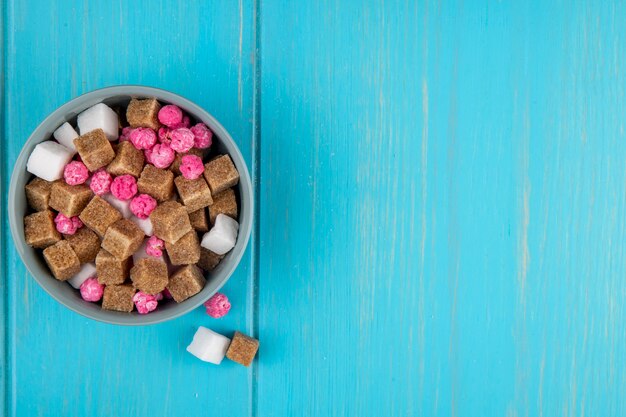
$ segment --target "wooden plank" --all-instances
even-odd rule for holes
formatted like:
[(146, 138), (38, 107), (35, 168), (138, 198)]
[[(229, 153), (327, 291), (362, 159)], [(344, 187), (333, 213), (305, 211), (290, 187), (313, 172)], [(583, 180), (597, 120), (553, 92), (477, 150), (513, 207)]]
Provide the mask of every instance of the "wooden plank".
[(258, 372), (258, 415), (289, 415), (572, 416), (625, 414), (626, 336), (624, 229), (626, 144), (624, 134), (626, 67), (626, 10), (622, 2), (506, 2), (484, 1), (354, 2), (330, 0), (307, 2), (261, 1), (261, 99), (259, 335), (262, 340)]
[[(7, 73), (3, 151), (5, 190), (9, 179), (6, 175), (28, 135), (44, 117), (66, 101), (84, 92), (108, 85), (131, 83), (151, 85), (177, 92), (196, 102), (217, 117), (235, 138), (250, 166), (254, 144), (252, 139), (253, 31), (253, 9), (251, 1), (227, 2), (190, 1), (182, 3), (159, 1), (74, 2), (29, 0), (9, 3), (7, 25)], [(217, 367), (199, 362), (184, 351), (197, 325), (205, 325), (226, 333), (236, 329), (246, 330), (252, 323), (252, 311), (248, 306), (253, 272), (249, 253), (224, 290), (234, 303), (228, 318), (218, 321), (209, 318), (200, 309), (172, 322), (143, 328), (125, 328), (97, 323), (70, 312), (47, 296), (26, 272), (12, 245), (5, 219), (2, 231), (8, 244), (3, 264), (6, 268), (3, 281), (8, 285), (9, 316), (5, 318), (9, 340), (10, 386), (12, 390), (7, 415), (124, 415), (143, 416), (166, 415), (205, 415), (208, 409), (227, 410), (234, 415), (251, 414), (251, 371), (229, 362)]]

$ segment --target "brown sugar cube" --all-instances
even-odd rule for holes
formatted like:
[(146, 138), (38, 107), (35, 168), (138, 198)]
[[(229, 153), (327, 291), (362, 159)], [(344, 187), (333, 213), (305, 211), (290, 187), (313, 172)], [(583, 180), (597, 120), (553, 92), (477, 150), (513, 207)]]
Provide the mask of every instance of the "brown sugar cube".
[(247, 336), (239, 332), (235, 332), (226, 354), (226, 357), (231, 360), (247, 367), (251, 364), (259, 348), (259, 341), (253, 338)]
[(57, 230), (54, 221), (54, 216), (53, 212), (49, 210), (45, 210), (29, 215), (24, 218), (24, 235), (26, 243), (30, 246), (36, 248), (45, 248), (54, 244), (61, 240), (61, 235)]
[(124, 260), (120, 260), (102, 248), (98, 253), (95, 262), (98, 281), (104, 285), (111, 285), (122, 284), (128, 278), (131, 264), (131, 257)]
[(218, 214), (223, 214), (227, 215), (236, 220), (237, 220), (238, 216), (238, 207), (234, 190), (230, 188), (213, 196), (213, 204), (209, 206), (209, 216), (211, 224), (214, 224), (216, 218)]
[(139, 177), (143, 169), (145, 160), (143, 152), (135, 147), (130, 141), (123, 141), (117, 146), (115, 159), (107, 166), (106, 170), (111, 174), (117, 176), (127, 174), (129, 174), (135, 177)]
[(205, 153), (205, 151), (201, 149), (195, 148), (191, 148), (188, 152), (184, 153), (176, 153), (175, 159), (172, 163), (169, 168), (175, 175), (181, 175), (180, 166), (182, 162), (182, 157), (189, 155), (194, 155), (203, 158)]
[(152, 165), (147, 164), (141, 173), (137, 185), (139, 193), (144, 193), (150, 195), (160, 202), (168, 200), (172, 197), (174, 186), (174, 176), (171, 171), (157, 168)]
[(174, 243), (165, 242), (165, 245), (169, 259), (172, 265), (185, 265), (194, 264), (198, 262), (200, 258), (200, 243), (196, 232), (192, 230), (179, 239)]
[(209, 227), (206, 209), (202, 208), (200, 209), (189, 213), (189, 217), (192, 228), (198, 232), (209, 232)]
[(115, 152), (102, 129), (96, 129), (80, 136), (74, 140), (75, 147), (83, 162), (90, 171), (93, 172), (98, 169), (107, 165), (115, 158)]
[(78, 257), (81, 264), (92, 262), (95, 260), (97, 255), (100, 250), (101, 240), (93, 231), (86, 227), (81, 227), (72, 235), (64, 235), (65, 240), (67, 240)]
[(147, 127), (156, 130), (161, 126), (158, 120), (158, 113), (161, 107), (156, 99), (143, 99), (145, 100), (132, 99), (127, 107), (126, 118), (131, 127), (135, 128), (138, 127)]
[(124, 312), (132, 312), (134, 307), (133, 298), (136, 291), (132, 285), (128, 284), (124, 284), (122, 285), (108, 285), (104, 288), (104, 292), (102, 302), (102, 309)]
[(66, 216), (71, 217), (79, 215), (87, 205), (92, 198), (93, 194), (89, 187), (83, 184), (79, 185), (69, 185), (63, 181), (57, 181), (52, 184), (49, 202), (50, 207), (60, 212)]
[(142, 258), (135, 263), (130, 272), (130, 276), (134, 287), (146, 293), (153, 295), (163, 291), (168, 284), (168, 272), (166, 263), (160, 260), (152, 258)]
[(224, 257), (224, 255), (219, 255), (201, 246), (200, 258), (197, 264), (199, 267), (205, 271), (210, 271), (214, 269)]
[(61, 240), (55, 244), (44, 249), (43, 254), (45, 260), (52, 273), (57, 280), (64, 281), (72, 277), (80, 271), (80, 262), (76, 254), (69, 243), (65, 240)]
[(178, 270), (171, 278), (167, 287), (174, 300), (179, 303), (200, 292), (204, 287), (206, 281), (200, 269), (194, 265), (188, 265)]
[(221, 155), (205, 164), (204, 176), (210, 188), (212, 194), (216, 194), (238, 184), (239, 178), (239, 174), (232, 161), (229, 155)]
[(51, 190), (52, 182), (47, 181), (40, 178), (34, 178), (30, 183), (25, 186), (25, 190), (27, 201), (30, 207), (37, 211), (43, 211), (48, 209)]
[(213, 200), (208, 186), (206, 182), (202, 177), (192, 180), (186, 178), (181, 176), (175, 178), (175, 184), (180, 198), (188, 212), (192, 212), (204, 207), (206, 207), (213, 203)]
[(125, 259), (131, 256), (141, 245), (145, 236), (143, 231), (133, 222), (127, 219), (121, 219), (112, 224), (107, 230), (101, 245), (107, 251), (119, 259)]
[(123, 218), (122, 214), (120, 212), (99, 196), (95, 196), (84, 209), (79, 216), (80, 220), (88, 227), (95, 232), (102, 238), (105, 234), (107, 229), (115, 222)]
[(167, 242), (174, 243), (187, 233), (192, 230), (187, 211), (180, 203), (173, 201), (167, 201), (157, 206), (149, 216), (153, 226), (154, 231), (154, 235)]

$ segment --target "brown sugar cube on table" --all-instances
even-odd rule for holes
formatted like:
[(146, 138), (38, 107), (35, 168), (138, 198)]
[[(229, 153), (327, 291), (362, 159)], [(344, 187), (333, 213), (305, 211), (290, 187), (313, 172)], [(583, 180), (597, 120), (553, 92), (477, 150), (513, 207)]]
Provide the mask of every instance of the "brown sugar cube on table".
[(102, 238), (105, 234), (107, 229), (115, 222), (123, 218), (122, 214), (105, 200), (98, 196), (95, 196), (86, 206), (79, 216), (80, 220), (89, 228), (95, 232)]
[(179, 239), (174, 243), (165, 242), (165, 245), (169, 259), (172, 265), (185, 265), (194, 264), (198, 262), (200, 258), (200, 242), (196, 232), (192, 230)]
[(201, 246), (200, 258), (197, 264), (202, 270), (206, 271), (210, 271), (214, 269), (224, 257), (224, 255), (219, 255)]
[(66, 216), (71, 217), (79, 215), (92, 198), (93, 194), (89, 187), (83, 184), (79, 185), (69, 185), (63, 181), (57, 181), (52, 184), (49, 202), (50, 207), (60, 212)]
[(200, 209), (189, 213), (189, 217), (192, 228), (198, 232), (208, 232), (209, 228), (208, 218), (207, 216), (207, 212), (205, 208)]
[(168, 200), (172, 197), (174, 188), (174, 176), (171, 171), (157, 168), (152, 165), (148, 164), (143, 169), (137, 183), (139, 193), (144, 193), (151, 196), (160, 202)]
[(115, 159), (107, 166), (106, 170), (111, 174), (116, 176), (128, 174), (138, 178), (143, 169), (145, 160), (144, 153), (138, 149), (129, 141), (123, 141), (117, 146)]
[(206, 281), (200, 269), (194, 265), (187, 265), (174, 273), (170, 279), (167, 288), (175, 301), (179, 303), (200, 292), (204, 287)]
[(204, 176), (210, 188), (211, 194), (216, 194), (238, 184), (239, 178), (239, 174), (232, 161), (229, 155), (221, 155), (205, 164)]
[(80, 136), (74, 140), (75, 147), (83, 162), (90, 171), (93, 172), (98, 169), (107, 165), (115, 158), (115, 152), (111, 144), (108, 140), (105, 133), (102, 129), (96, 129)]
[(259, 341), (253, 338), (247, 336), (239, 332), (235, 332), (228, 349), (226, 353), (226, 357), (231, 360), (247, 367), (251, 364), (259, 348)]
[(131, 127), (135, 128), (138, 127), (147, 127), (156, 130), (161, 126), (158, 120), (158, 113), (161, 107), (156, 99), (145, 99), (141, 100), (137, 99), (132, 99), (127, 107), (126, 118)]
[(99, 237), (91, 230), (87, 227), (81, 227), (72, 235), (64, 235), (65, 240), (67, 240), (78, 257), (81, 264), (93, 262), (95, 259), (100, 249), (101, 241)]
[(230, 188), (213, 196), (213, 204), (209, 206), (209, 217), (211, 224), (215, 224), (216, 215), (223, 214), (227, 215), (236, 220), (238, 217), (238, 207), (234, 190)]
[(104, 249), (101, 249), (98, 253), (95, 261), (98, 281), (104, 285), (111, 285), (122, 284), (128, 278), (131, 264), (131, 258), (120, 260), (108, 252)]
[(184, 153), (177, 153), (174, 160), (168, 169), (172, 171), (176, 175), (181, 175), (180, 166), (182, 162), (182, 157), (189, 155), (194, 155), (203, 158), (205, 153), (205, 151), (201, 149), (195, 148), (191, 148), (188, 152)]
[(157, 206), (149, 216), (153, 226), (154, 231), (154, 235), (167, 242), (174, 243), (188, 232), (193, 230), (190, 223), (187, 211), (180, 203), (173, 201), (167, 201)]
[(64, 281), (74, 276), (80, 269), (80, 262), (77, 256), (68, 242), (63, 239), (55, 244), (44, 249), (43, 254), (45, 260), (52, 273), (57, 280)]
[(104, 292), (102, 302), (102, 309), (123, 312), (133, 312), (134, 304), (132, 299), (136, 291), (132, 285), (128, 284), (124, 284), (122, 285), (108, 285), (104, 288)]
[(192, 212), (204, 207), (206, 207), (213, 203), (211, 192), (206, 182), (202, 177), (192, 180), (179, 175), (174, 181), (180, 198), (188, 212)]
[(153, 258), (142, 258), (137, 261), (130, 271), (130, 276), (134, 287), (146, 293), (153, 295), (163, 291), (168, 284), (168, 272), (166, 263), (160, 260)]
[(131, 256), (141, 245), (145, 236), (142, 230), (133, 222), (127, 219), (121, 219), (114, 223), (108, 228), (100, 246), (119, 259), (125, 259)]
[(30, 207), (37, 211), (42, 211), (48, 209), (51, 189), (53, 183), (39, 178), (34, 178), (30, 183), (25, 186), (25, 190), (27, 201)]
[(36, 248), (45, 248), (54, 244), (61, 240), (61, 235), (57, 230), (54, 221), (54, 213), (49, 210), (45, 210), (26, 216), (24, 219), (24, 235), (26, 243), (30, 246)]

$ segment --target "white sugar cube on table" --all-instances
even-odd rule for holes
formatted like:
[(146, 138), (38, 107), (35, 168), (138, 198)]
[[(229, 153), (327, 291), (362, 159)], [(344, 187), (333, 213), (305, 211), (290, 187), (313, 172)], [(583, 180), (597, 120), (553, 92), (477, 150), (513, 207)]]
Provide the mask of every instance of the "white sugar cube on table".
[(143, 219), (133, 216), (131, 219), (144, 233), (147, 236), (152, 236), (153, 234), (153, 227), (152, 223), (149, 218)]
[(235, 246), (238, 232), (239, 225), (237, 221), (228, 216), (220, 213), (216, 218), (214, 227), (204, 235), (201, 242), (201, 246), (219, 255), (223, 255), (229, 251)]
[(28, 159), (26, 169), (29, 172), (44, 180), (52, 182), (62, 178), (65, 165), (70, 162), (75, 153), (74, 151), (54, 141), (45, 141), (36, 145)]
[(125, 219), (130, 219), (133, 214), (130, 208), (130, 200), (123, 201), (118, 199), (112, 194), (108, 193), (101, 197), (119, 211)]
[(85, 263), (81, 268), (79, 272), (71, 278), (68, 281), (73, 288), (79, 289), (83, 282), (92, 277), (96, 277), (96, 268), (95, 264), (91, 263)]
[(53, 135), (56, 140), (62, 145), (76, 152), (75, 144), (74, 146), (73, 140), (79, 136), (73, 127), (67, 122), (63, 123), (58, 129), (54, 131)]
[[(146, 246), (148, 239), (145, 239), (144, 241), (138, 250), (134, 252), (132, 256), (133, 260), (134, 264), (135, 263), (141, 259), (142, 259), (146, 258), (159, 260), (163, 262), (166, 262), (164, 255), (162, 255), (159, 257), (154, 257), (146, 253)], [(165, 249), (163, 249), (163, 252), (165, 252)]]
[(200, 360), (218, 365), (221, 363), (227, 351), (230, 344), (230, 339), (207, 328), (200, 326), (196, 332), (191, 343), (186, 350)]
[(119, 131), (119, 122), (117, 113), (105, 104), (103, 103), (99, 103), (84, 111), (77, 116), (77, 123), (81, 136), (91, 131), (99, 128), (103, 130), (109, 141), (114, 141), (118, 139)]

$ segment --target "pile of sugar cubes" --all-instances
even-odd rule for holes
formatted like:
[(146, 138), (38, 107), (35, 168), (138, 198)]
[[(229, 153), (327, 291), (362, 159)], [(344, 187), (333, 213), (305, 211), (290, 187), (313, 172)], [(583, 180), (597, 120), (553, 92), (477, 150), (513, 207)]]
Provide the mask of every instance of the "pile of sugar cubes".
[(232, 340), (207, 328), (200, 326), (196, 332), (191, 343), (187, 348), (187, 351), (201, 360), (207, 362), (219, 365), (225, 356), (231, 360), (247, 367), (251, 364), (256, 354), (259, 347), (259, 341), (243, 334), (239, 332), (235, 332)]
[(35, 176), (24, 188), (31, 212), (23, 218), (26, 244), (42, 250), (42, 255), (55, 279), (69, 282), (87, 302), (101, 303), (103, 309), (144, 314), (156, 309), (159, 303), (171, 299), (179, 303), (199, 293), (206, 283), (203, 271), (211, 271), (235, 245), (239, 228), (237, 194), (239, 174), (229, 155), (211, 154), (213, 132), (203, 123), (192, 124), (189, 116), (173, 104), (163, 105), (153, 98), (139, 99), (133, 98), (126, 108), (112, 108), (101, 102), (77, 115), (76, 128), (66, 121), (53, 133), (54, 138), (38, 144), (28, 158), (27, 171)]

